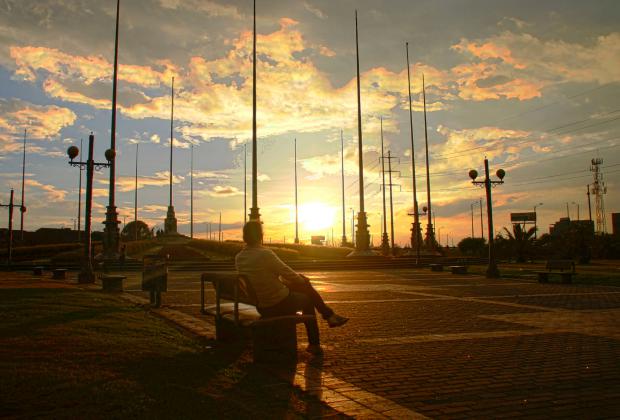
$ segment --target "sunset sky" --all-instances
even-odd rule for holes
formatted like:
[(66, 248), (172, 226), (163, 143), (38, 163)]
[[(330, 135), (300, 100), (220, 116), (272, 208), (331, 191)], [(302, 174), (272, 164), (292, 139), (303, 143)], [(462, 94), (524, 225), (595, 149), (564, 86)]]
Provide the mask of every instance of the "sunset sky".
[[(415, 157), (419, 207), (426, 205), (426, 185), (421, 80), (426, 78), (432, 201), (442, 244), (448, 232), (455, 243), (471, 233), (470, 204), (483, 196), (483, 190), (472, 185), (467, 174), (472, 167), (483, 173), (483, 158), (488, 156), (493, 174), (500, 167), (506, 170), (505, 184), (493, 190), (496, 229), (510, 225), (509, 212), (531, 211), (537, 203), (540, 233), (569, 211), (572, 218), (588, 218), (586, 185), (592, 182), (590, 159), (601, 156), (608, 193), (605, 197), (608, 231), (612, 230), (609, 212), (620, 212), (620, 1), (388, 0), (384, 1), (324, 0), (257, 0), (259, 206), (268, 239), (293, 241), (294, 231), (293, 141), (297, 137), (299, 182), (300, 236), (303, 242), (318, 234), (341, 236), (340, 130), (344, 130), (347, 237), (351, 236), (351, 208), (359, 209), (354, 10), (358, 9), (366, 205), (374, 244), (378, 243), (381, 228), (380, 153), (379, 120), (383, 117), (385, 145), (397, 159), (394, 198), (396, 243), (408, 244), (412, 205), (411, 159), (405, 45), (408, 41), (413, 83)], [(194, 232), (204, 238), (206, 221), (217, 222), (221, 210), (226, 239), (239, 238), (243, 217), (243, 152), (246, 141), (250, 163), (252, 111), (252, 0), (121, 0), (117, 142), (117, 203), (121, 217), (133, 220), (135, 144), (140, 144), (139, 181), (139, 218), (162, 229), (168, 198), (168, 168), (170, 132), (170, 80), (175, 77), (174, 203), (181, 233), (189, 233), (190, 145), (194, 144)], [(71, 226), (77, 215), (78, 169), (67, 165), (66, 148), (95, 133), (97, 159), (102, 161), (110, 142), (115, 0), (0, 0), (0, 203), (8, 203), (9, 187), (21, 190), (21, 156), (23, 132), (27, 128), (26, 228)], [(107, 169), (95, 174), (93, 227), (100, 231), (107, 201)], [(480, 236), (479, 208), (475, 207), (475, 235)], [(5, 211), (0, 226), (6, 227)]]

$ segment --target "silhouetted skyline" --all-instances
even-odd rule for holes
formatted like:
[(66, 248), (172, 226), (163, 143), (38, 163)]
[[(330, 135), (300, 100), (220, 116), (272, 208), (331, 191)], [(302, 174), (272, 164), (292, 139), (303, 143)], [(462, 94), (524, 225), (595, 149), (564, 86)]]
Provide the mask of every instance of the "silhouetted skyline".
[[(344, 131), (346, 224), (349, 239), (351, 207), (358, 211), (357, 122), (354, 9), (358, 9), (366, 212), (374, 244), (379, 245), (381, 228), (380, 121), (383, 117), (385, 148), (401, 160), (393, 162), (403, 191), (394, 190), (395, 242), (408, 245), (412, 219), (410, 142), (405, 42), (409, 42), (418, 204), (426, 205), (424, 126), (421, 89), (423, 71), (427, 88), (429, 154), (435, 227), (457, 240), (471, 234), (470, 204), (483, 194), (469, 183), (468, 169), (481, 171), (485, 154), (493, 167), (506, 169), (506, 185), (493, 192), (496, 231), (509, 224), (509, 212), (530, 211), (538, 204), (540, 234), (567, 212), (576, 219), (578, 202), (582, 219), (587, 218), (586, 184), (591, 183), (590, 159), (600, 156), (608, 193), (605, 198), (606, 214), (620, 211), (618, 194), (620, 143), (617, 98), (620, 93), (620, 6), (616, 1), (568, 2), (487, 1), (437, 2), (304, 1), (294, 2), (257, 0), (257, 108), (259, 205), (267, 237), (295, 239), (292, 140), (297, 137), (299, 222), (299, 239), (308, 242), (311, 234), (334, 234), (336, 243), (341, 239), (340, 130)], [(150, 1), (122, 2), (119, 33), (119, 79), (117, 127), (116, 202), (120, 215), (133, 220), (135, 143), (140, 145), (139, 219), (162, 229), (169, 197), (170, 79), (175, 76), (174, 177), (175, 208), (179, 232), (190, 235), (190, 144), (194, 145), (194, 236), (205, 237), (204, 222), (218, 222), (220, 210), (226, 238), (239, 238), (243, 219), (243, 144), (252, 137), (252, 1)], [(25, 228), (70, 226), (77, 215), (77, 172), (66, 165), (65, 149), (95, 132), (97, 160), (109, 146), (115, 1), (86, 0), (82, 10), (67, 2), (25, 0), (0, 4), (0, 23), (7, 29), (0, 39), (0, 158), (1, 202), (7, 201), (10, 187), (20, 192), (23, 134), (27, 128)], [(95, 174), (93, 227), (102, 230), (108, 189), (107, 170)]]

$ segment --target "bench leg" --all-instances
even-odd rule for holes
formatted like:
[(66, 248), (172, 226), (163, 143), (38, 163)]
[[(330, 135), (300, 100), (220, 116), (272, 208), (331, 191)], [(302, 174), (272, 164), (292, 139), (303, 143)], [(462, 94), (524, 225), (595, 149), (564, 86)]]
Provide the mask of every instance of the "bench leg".
[(253, 357), (255, 363), (278, 363), (284, 361), (296, 360), (297, 356), (297, 336), (296, 325), (294, 321), (279, 322), (275, 325), (252, 327)]
[(538, 273), (538, 282), (541, 283), (548, 283), (548, 273)]
[(572, 282), (572, 273), (561, 273), (561, 275), (562, 283), (567, 284), (571, 284)]

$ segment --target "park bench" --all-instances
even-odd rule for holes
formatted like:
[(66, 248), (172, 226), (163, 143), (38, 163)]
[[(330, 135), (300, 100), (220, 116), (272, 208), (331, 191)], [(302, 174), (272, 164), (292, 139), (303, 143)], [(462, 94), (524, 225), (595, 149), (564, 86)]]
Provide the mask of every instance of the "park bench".
[[(263, 318), (257, 311), (258, 300), (251, 284), (245, 276), (236, 274), (203, 273), (201, 277), (201, 313), (213, 315), (215, 319), (216, 339), (220, 341), (241, 337), (247, 337), (248, 331), (253, 345), (253, 357), (255, 362), (270, 362), (286, 360), (295, 360), (297, 356), (297, 324), (314, 319), (314, 315), (292, 315)], [(215, 291), (215, 300), (214, 305), (207, 306), (205, 299), (205, 286), (207, 282), (211, 283)]]
[(102, 286), (102, 290), (108, 292), (123, 292), (123, 282), (126, 278), (126, 276), (117, 275), (113, 275), (103, 274), (101, 277)]
[(572, 283), (572, 276), (577, 274), (575, 271), (575, 263), (571, 260), (566, 260), (559, 259), (555, 260), (548, 260), (545, 267), (546, 271), (537, 271), (538, 281), (541, 283), (547, 283), (549, 279), (549, 274), (557, 274), (561, 276), (562, 283)]
[(452, 265), (454, 266), (450, 266), (451, 272), (453, 274), (467, 274), (467, 266), (463, 265)]
[(43, 272), (44, 267), (40, 266), (37, 266), (33, 267), (33, 275), (40, 276), (44, 273)]
[(61, 268), (57, 268), (52, 270), (52, 278), (55, 279), (66, 279), (66, 274), (68, 270), (68, 269)]
[(444, 271), (443, 270), (443, 264), (435, 263), (431, 264), (430, 263), (430, 267), (431, 271), (440, 272)]

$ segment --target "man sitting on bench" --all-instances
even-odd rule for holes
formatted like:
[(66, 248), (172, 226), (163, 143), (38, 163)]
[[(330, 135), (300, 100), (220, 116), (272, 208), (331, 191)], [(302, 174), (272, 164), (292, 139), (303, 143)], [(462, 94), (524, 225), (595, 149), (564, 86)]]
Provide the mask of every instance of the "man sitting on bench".
[[(279, 259), (273, 251), (262, 246), (263, 236), (262, 226), (260, 222), (248, 221), (243, 228), (243, 239), (246, 245), (242, 251), (236, 255), (235, 262), (237, 271), (241, 275), (245, 275), (255, 291), (258, 301), (257, 310), (264, 317), (292, 315), (301, 310), (306, 315), (315, 315), (315, 308), (327, 322), (330, 327), (343, 326), (349, 319), (335, 314), (333, 310), (326, 305), (321, 297), (311, 284), (308, 278), (297, 273)], [(322, 353), (320, 342), (318, 325), (316, 319), (305, 323), (309, 344), (307, 351), (314, 354)]]

